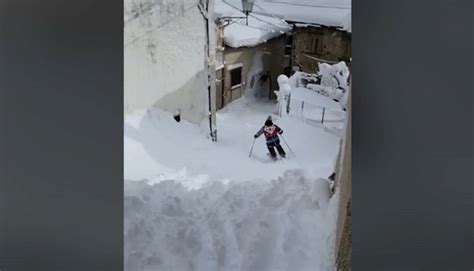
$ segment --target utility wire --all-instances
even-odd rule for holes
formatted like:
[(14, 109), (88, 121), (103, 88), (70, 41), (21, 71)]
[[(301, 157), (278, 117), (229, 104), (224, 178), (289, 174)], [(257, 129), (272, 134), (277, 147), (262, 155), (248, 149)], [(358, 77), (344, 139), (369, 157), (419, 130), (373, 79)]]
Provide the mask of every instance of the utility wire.
[(278, 17), (273, 14), (270, 13), (260, 6), (255, 3), (254, 2), (254, 6), (255, 6), (261, 10), (265, 13), (278, 20), (282, 22), (287, 23), (284, 19)]
[[(250, 17), (252, 17), (257, 20), (271, 25), (280, 29), (284, 29), (285, 27), (274, 24), (264, 20), (256, 16), (252, 15), (249, 14)], [(285, 24), (287, 24), (286, 21)]]
[(147, 30), (144, 34), (143, 34), (124, 44), (124, 47), (127, 47), (148, 35), (148, 34), (157, 30), (165, 26), (169, 23), (176, 19), (178, 17), (184, 16), (185, 14), (186, 13), (194, 8), (198, 8), (198, 6), (192, 6), (187, 8), (180, 13), (173, 17), (165, 21), (164, 23), (160, 24), (157, 26)]
[(336, 9), (351, 10), (351, 7), (332, 6), (320, 5), (315, 5), (299, 3), (295, 3), (282, 1), (262, 1), (268, 3), (284, 4), (296, 6), (313, 7), (325, 8), (330, 9)]
[[(254, 15), (250, 14), (248, 16), (253, 18), (264, 23), (268, 24), (281, 29), (284, 28), (284, 27), (276, 25), (276, 24), (266, 21)], [(230, 3), (225, 0), (223, 0), (223, 4), (224, 3), (237, 10), (240, 12), (242, 12), (239, 8)]]

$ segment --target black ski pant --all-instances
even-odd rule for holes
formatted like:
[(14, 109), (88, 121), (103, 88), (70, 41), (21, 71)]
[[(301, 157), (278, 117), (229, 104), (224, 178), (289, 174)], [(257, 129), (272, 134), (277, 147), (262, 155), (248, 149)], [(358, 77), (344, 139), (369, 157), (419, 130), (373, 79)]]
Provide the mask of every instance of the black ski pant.
[(276, 157), (276, 155), (275, 148), (276, 148), (280, 156), (285, 157), (286, 155), (285, 151), (284, 150), (280, 144), (280, 143), (279, 139), (275, 139), (277, 140), (271, 142), (267, 142), (267, 147), (272, 157)]

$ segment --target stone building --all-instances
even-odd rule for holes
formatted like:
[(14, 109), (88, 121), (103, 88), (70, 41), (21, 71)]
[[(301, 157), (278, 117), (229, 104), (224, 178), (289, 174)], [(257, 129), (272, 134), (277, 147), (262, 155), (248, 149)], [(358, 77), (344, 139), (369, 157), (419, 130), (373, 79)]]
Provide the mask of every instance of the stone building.
[(340, 0), (331, 2), (324, 0), (314, 0), (310, 2), (302, 0), (294, 0), (292, 1), (266, 1), (258, 4), (260, 8), (254, 12), (261, 14), (271, 14), (275, 17), (280, 18), (292, 26), (292, 31), (287, 34), (286, 53), (290, 60), (290, 65), (285, 67), (285, 74), (290, 75), (295, 71), (301, 71), (309, 73), (314, 73), (318, 68), (318, 63), (323, 63), (334, 64), (343, 60), (350, 66), (351, 52), (351, 0)]
[(224, 4), (216, 6), (216, 20), (217, 24), (216, 39), (216, 109), (221, 109), (231, 102), (243, 96), (272, 99), (276, 99), (274, 91), (278, 89), (277, 77), (284, 72), (284, 67), (289, 65), (289, 57), (285, 57), (285, 33), (291, 29), (286, 22), (265, 15), (254, 15), (248, 19), (248, 23), (238, 19), (245, 15)]
[(283, 35), (272, 39), (262, 44), (250, 47), (244, 47), (234, 48), (227, 45), (222, 53), (222, 59), (225, 64), (219, 66), (216, 71), (217, 85), (216, 89), (217, 105), (217, 109), (221, 109), (227, 104), (241, 97), (245, 94), (252, 95), (257, 98), (264, 98), (275, 99), (274, 91), (278, 89), (277, 77), (283, 73), (284, 66), (289, 64), (284, 62), (285, 60), (283, 52), (284, 50), (285, 39)]
[(292, 33), (287, 36), (287, 44), (291, 49), (291, 66), (293, 71), (297, 70), (309, 73), (314, 73), (317, 69), (319, 63), (325, 63), (334, 64), (343, 61), (349, 64), (351, 60), (351, 34), (345, 31), (342, 31), (334, 27), (300, 24), (295, 23), (293, 29)]

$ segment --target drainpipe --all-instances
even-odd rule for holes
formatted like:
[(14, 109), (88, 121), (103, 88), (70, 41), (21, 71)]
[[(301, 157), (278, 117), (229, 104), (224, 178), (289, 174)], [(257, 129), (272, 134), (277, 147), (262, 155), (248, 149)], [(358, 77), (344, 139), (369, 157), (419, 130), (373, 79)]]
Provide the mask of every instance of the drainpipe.
[(226, 89), (225, 87), (226, 85), (226, 79), (227, 79), (226, 75), (227, 71), (226, 72), (225, 55), (226, 57), (225, 50), (225, 43), (224, 46), (224, 50), (222, 53), (222, 57), (224, 66), (222, 72), (222, 76), (221, 93), (221, 106), (224, 107), (225, 105), (225, 101), (224, 97)]
[[(292, 25), (291, 35), (292, 41), (290, 55), (289, 65), (290, 67), (290, 75), (288, 76), (291, 76), (293, 71), (293, 56), (295, 48), (295, 30), (296, 26), (294, 22)], [(286, 43), (285, 44), (286, 46)]]
[(213, 18), (214, 8), (214, 0), (201, 0), (199, 7), (199, 9), (205, 20), (206, 24), (206, 56), (207, 56), (205, 61), (207, 73), (207, 94), (208, 98), (207, 102), (209, 123), (210, 135), (213, 142), (217, 141), (216, 118), (216, 104), (212, 101), (216, 101), (216, 86), (215, 65), (214, 61), (215, 57), (215, 31)]

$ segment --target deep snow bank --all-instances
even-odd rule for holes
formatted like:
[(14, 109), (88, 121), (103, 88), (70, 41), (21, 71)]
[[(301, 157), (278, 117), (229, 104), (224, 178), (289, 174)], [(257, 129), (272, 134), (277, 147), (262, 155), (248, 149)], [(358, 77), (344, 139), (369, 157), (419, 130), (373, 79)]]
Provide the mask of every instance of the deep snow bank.
[(146, 182), (125, 182), (125, 249), (125, 269), (136, 271), (142, 270), (179, 271), (193, 270), (198, 271), (237, 270), (241, 271), (316, 270), (330, 270), (327, 265), (331, 261), (334, 238), (336, 197), (329, 200), (329, 189), (326, 180), (306, 178), (301, 171), (293, 170), (285, 173), (282, 177), (272, 181), (230, 183), (213, 182), (199, 189), (189, 189), (173, 180), (165, 181), (152, 185)]
[(267, 116), (275, 112), (275, 103), (251, 101), (244, 97), (218, 112), (219, 141), (214, 143), (207, 139), (199, 127), (186, 121), (176, 122), (170, 114), (157, 109), (138, 111), (125, 117), (124, 127), (125, 227), (124, 238), (125, 271), (153, 270), (194, 271), (267, 271), (290, 270), (301, 271), (312, 270), (321, 271), (332, 270), (329, 266), (333, 259), (338, 197), (333, 197), (329, 201), (329, 184), (323, 179), (332, 173), (340, 141), (339, 137), (289, 116), (273, 116), (275, 122), (285, 130), (284, 136), (297, 156), (274, 163), (269, 161), (263, 137), (258, 139), (249, 159), (249, 149), (255, 133), (262, 125)]

